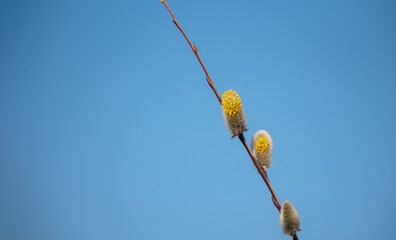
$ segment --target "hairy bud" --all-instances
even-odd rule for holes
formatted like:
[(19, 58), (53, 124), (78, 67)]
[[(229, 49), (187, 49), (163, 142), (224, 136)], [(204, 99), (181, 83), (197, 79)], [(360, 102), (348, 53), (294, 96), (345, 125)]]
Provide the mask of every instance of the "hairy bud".
[(254, 156), (262, 168), (265, 170), (272, 166), (272, 154), (273, 144), (271, 136), (264, 130), (260, 130), (256, 132), (252, 138), (251, 145), (251, 149)]
[(294, 236), (298, 230), (299, 232), (300, 230), (300, 223), (299, 216), (297, 212), (290, 201), (284, 201), (281, 208), (280, 217), (280, 223), (284, 234), (290, 234), (288, 235)]

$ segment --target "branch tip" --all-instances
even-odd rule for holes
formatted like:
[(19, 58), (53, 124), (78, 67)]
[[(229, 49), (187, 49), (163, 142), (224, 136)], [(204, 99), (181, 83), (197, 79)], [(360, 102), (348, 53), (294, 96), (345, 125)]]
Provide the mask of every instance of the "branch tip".
[(220, 104), (221, 104), (222, 101), (221, 98), (214, 85), (204, 64), (198, 53), (199, 52), (195, 50), (192, 44), (180, 25), (179, 24), (171, 10), (168, 5), (164, 0), (159, 0), (163, 3), (164, 3), (168, 11), (172, 17), (172, 20), (176, 26), (180, 31), (186, 40), (196, 56), (201, 66), (205, 73), (205, 74), (210, 81), (208, 81), (209, 84), (216, 96)]

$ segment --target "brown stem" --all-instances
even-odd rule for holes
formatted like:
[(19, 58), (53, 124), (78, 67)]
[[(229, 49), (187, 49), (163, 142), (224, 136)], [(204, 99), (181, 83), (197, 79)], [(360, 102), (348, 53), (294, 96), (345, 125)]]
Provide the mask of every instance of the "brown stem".
[(196, 56), (206, 75), (207, 76), (206, 79), (209, 85), (212, 89), (216, 96), (220, 104), (222, 100), (214, 85), (208, 72), (201, 58), (200, 57), (196, 46), (194, 42), (192, 45), (189, 39), (176, 19), (170, 8), (166, 2), (162, 0), (160, 1), (164, 4), (171, 15), (176, 26), (180, 31), (183, 35)]
[(293, 240), (298, 240), (297, 234), (296, 233), (293, 237)]

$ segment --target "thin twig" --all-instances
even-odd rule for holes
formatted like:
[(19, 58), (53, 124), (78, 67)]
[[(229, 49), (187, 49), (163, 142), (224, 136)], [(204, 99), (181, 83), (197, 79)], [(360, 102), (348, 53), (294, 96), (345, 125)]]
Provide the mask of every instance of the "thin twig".
[(166, 1), (160, 0), (166, 7), (171, 15), (173, 19), (173, 21), (176, 26), (180, 31), (183, 35), (196, 56), (206, 75), (207, 76), (206, 79), (209, 85), (212, 89), (216, 96), (220, 104), (221, 104), (222, 100), (216, 89), (206, 68), (203, 62), (200, 57), (196, 46), (195, 43), (191, 44), (191, 43), (187, 36), (178, 22), (175, 17), (168, 5)]

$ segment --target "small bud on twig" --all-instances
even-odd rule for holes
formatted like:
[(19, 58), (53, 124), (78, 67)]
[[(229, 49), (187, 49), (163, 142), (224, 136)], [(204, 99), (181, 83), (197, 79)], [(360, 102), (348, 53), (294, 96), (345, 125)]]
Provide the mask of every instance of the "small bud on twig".
[(179, 24), (176, 19), (171, 20), (173, 21), (177, 28), (178, 27), (179, 29)]

